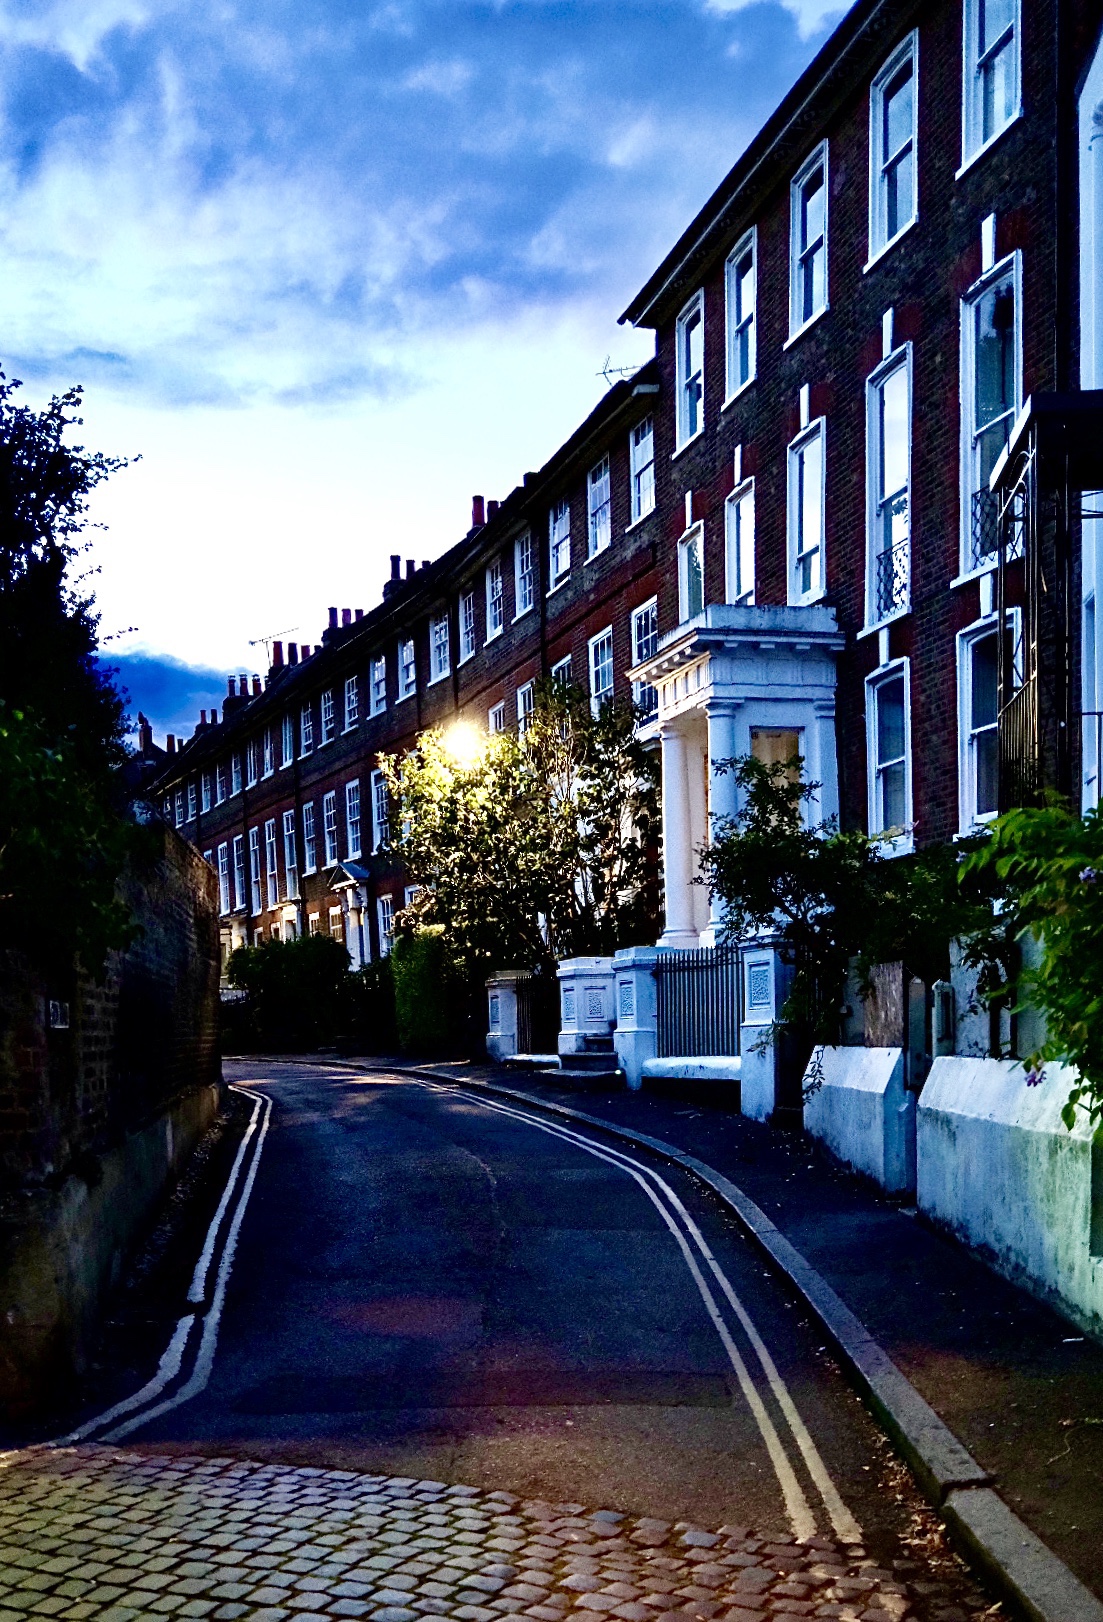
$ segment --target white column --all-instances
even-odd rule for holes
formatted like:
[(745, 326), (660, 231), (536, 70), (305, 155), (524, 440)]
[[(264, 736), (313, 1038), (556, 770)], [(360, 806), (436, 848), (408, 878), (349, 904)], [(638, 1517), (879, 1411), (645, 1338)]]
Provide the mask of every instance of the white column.
[(661, 725), (663, 854), (666, 924), (662, 939), (664, 945), (679, 949), (697, 946), (697, 933), (693, 926), (692, 865), (692, 843), (686, 741), (682, 733), (669, 723)]
[[(712, 699), (706, 705), (708, 741), (709, 840), (711, 845), (719, 822), (734, 816), (738, 808), (738, 798), (734, 773), (718, 771), (716, 763), (732, 759), (737, 755), (736, 718), (739, 701)], [(720, 897), (713, 896), (710, 901), (710, 913), (707, 934), (711, 945), (722, 935), (724, 908)]]
[[(696, 853), (708, 843), (708, 784), (707, 735), (702, 736), (703, 729), (697, 729), (686, 740), (686, 776), (688, 785), (690, 878), (701, 876)], [(691, 884), (689, 890), (695, 945), (705, 944), (701, 938), (708, 931), (709, 917), (708, 893), (703, 884)]]

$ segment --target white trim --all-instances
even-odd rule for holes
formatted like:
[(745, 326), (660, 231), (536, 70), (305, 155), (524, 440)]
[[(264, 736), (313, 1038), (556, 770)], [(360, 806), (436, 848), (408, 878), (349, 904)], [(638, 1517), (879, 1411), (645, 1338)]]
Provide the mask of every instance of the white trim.
[(1011, 25), (1012, 33), (1011, 47), (1014, 78), (1011, 114), (986, 138), (979, 136), (981, 99), (983, 94), (979, 71), (979, 0), (963, 0), (962, 27), (962, 162), (955, 179), (962, 174), (989, 149), (1022, 114), (1022, 15), (1021, 0), (1012, 0), (1014, 13)]
[[(802, 606), (821, 601), (827, 590), (826, 549), (826, 419), (821, 415), (797, 434), (787, 447), (786, 486), (786, 557), (787, 601), (790, 606)], [(798, 457), (805, 446), (818, 438), (821, 444), (820, 492), (819, 584), (805, 594), (794, 589), (797, 564), (797, 530), (796, 493), (794, 473)]]
[[(829, 158), (828, 143), (825, 138), (812, 151), (797, 170), (790, 182), (789, 261), (789, 335), (787, 343), (791, 343), (811, 326), (830, 306), (829, 263)], [(823, 201), (823, 302), (806, 318), (797, 319), (799, 304), (799, 268), (798, 227), (800, 219), (801, 189), (815, 170), (822, 166)]]
[[(982, 829), (997, 817), (997, 808), (987, 813), (977, 813), (973, 764), (970, 756), (972, 697), (972, 661), (970, 656), (973, 645), (987, 636), (999, 634), (999, 621), (995, 612), (980, 617), (957, 633), (955, 640), (957, 739), (958, 835), (964, 838)], [(1010, 610), (1009, 619), (1015, 673), (1021, 685), (1021, 610), (1017, 607)]]
[(908, 854), (914, 849), (914, 810), (913, 806), (910, 662), (909, 658), (900, 658), (878, 667), (865, 680), (866, 713), (867, 825), (870, 836), (876, 838), (886, 830), (875, 825), (881, 820), (878, 808), (876, 697), (878, 690), (902, 673), (904, 680), (904, 805), (905, 815), (902, 831), (896, 838), (878, 838), (882, 854), (889, 856)]
[[(634, 515), (625, 533), (654, 512), (657, 505), (654, 415), (649, 413), (630, 428), (628, 433), (629, 449), (629, 482), (630, 512)], [(651, 471), (651, 504), (645, 508), (642, 503), (637, 502), (639, 473), (649, 467)], [(637, 466), (636, 456), (637, 450), (636, 436), (646, 427), (650, 441), (650, 459)]]
[[(687, 301), (678, 316), (675, 328), (676, 364), (675, 411), (676, 453), (683, 449), (703, 432), (705, 421), (705, 314), (703, 289), (699, 288)], [(697, 404), (699, 415), (698, 426), (690, 432), (686, 431), (688, 412), (684, 409), (687, 384), (690, 380), (684, 369), (683, 336), (694, 315), (699, 316), (701, 353), (700, 380), (700, 395)]]
[[(678, 589), (678, 602), (679, 624), (685, 623), (703, 611), (706, 600), (705, 577), (705, 538), (703, 521), (698, 521), (688, 527), (679, 538), (677, 545)], [(689, 548), (695, 541), (699, 544), (701, 583), (701, 605), (691, 613), (687, 612), (689, 595), (688, 576), (686, 562)]]
[[(869, 104), (869, 188), (868, 255), (866, 269), (893, 247), (918, 219), (918, 121), (919, 61), (918, 30), (913, 29), (895, 48), (871, 82)], [(911, 65), (912, 106), (910, 162), (912, 183), (912, 209), (909, 217), (891, 237), (884, 233), (883, 204), (884, 154), (882, 150), (884, 90), (908, 60)]]
[(1023, 405), (1023, 346), (1022, 253), (1018, 248), (998, 261), (962, 294), (959, 309), (959, 573), (954, 583), (960, 583), (988, 572), (996, 561), (976, 567), (971, 566), (972, 526), (972, 473), (975, 396), (975, 363), (972, 312), (979, 301), (993, 286), (1011, 275), (1015, 307), (1015, 401), (1008, 417), (1008, 433)]
[[(725, 576), (725, 601), (730, 604), (739, 603), (753, 605), (755, 601), (756, 563), (756, 520), (755, 479), (751, 477), (738, 482), (726, 499), (724, 516)], [(732, 520), (738, 509), (749, 497), (750, 505), (751, 545), (751, 586), (739, 594), (735, 590), (739, 559), (737, 547), (733, 547)]]
[[(725, 397), (723, 409), (747, 389), (757, 376), (757, 347), (758, 281), (757, 228), (753, 224), (738, 240), (728, 255), (724, 267), (725, 317)], [(734, 331), (733, 326), (733, 273), (737, 265), (746, 258), (749, 251), (751, 261), (752, 308), (748, 325), (748, 372), (746, 377), (733, 388), (732, 373)]]
[[(604, 703), (613, 699), (615, 687), (615, 662), (613, 628), (611, 623), (594, 636), (588, 639), (587, 650), (588, 681), (591, 710), (596, 715)], [(595, 691), (595, 670), (594, 653), (596, 646), (608, 639), (610, 655), (609, 662), (610, 677), (609, 686), (599, 692)]]
[[(914, 361), (912, 345), (909, 340), (891, 352), (866, 378), (866, 509), (865, 630), (870, 631), (909, 612), (911, 608), (911, 577), (913, 518), (913, 373)], [(879, 617), (876, 612), (877, 510), (880, 498), (881, 432), (881, 416), (879, 400), (885, 382), (902, 367), (905, 371), (907, 390), (907, 555), (908, 576), (905, 602)]]

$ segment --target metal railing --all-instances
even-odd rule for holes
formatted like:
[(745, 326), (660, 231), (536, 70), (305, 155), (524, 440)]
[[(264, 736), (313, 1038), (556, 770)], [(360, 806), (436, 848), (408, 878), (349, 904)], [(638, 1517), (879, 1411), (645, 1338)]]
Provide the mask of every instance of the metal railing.
[(879, 620), (907, 606), (909, 591), (909, 540), (905, 539), (879, 553), (875, 560), (875, 581), (876, 613)]
[(1039, 750), (1038, 682), (1035, 675), (1028, 678), (1012, 695), (1001, 711), (999, 717), (999, 801), (1001, 810), (1036, 804), (1041, 790), (1041, 764)]
[(657, 1051), (659, 1057), (682, 1056), (686, 1057), (738, 1055), (740, 1048), (740, 956), (738, 946), (720, 946), (660, 954), (655, 971), (657, 986)]
[(516, 983), (518, 1052), (525, 1055), (538, 1054), (554, 1054), (557, 1050), (560, 1027), (559, 991), (557, 978), (549, 975), (532, 974), (518, 978)]
[[(999, 551), (1001, 500), (997, 494), (987, 489), (974, 492), (972, 500), (971, 551), (971, 567), (977, 569), (996, 563)], [(1005, 561), (1014, 561), (1025, 556), (1024, 527), (1024, 515), (1020, 503), (1016, 503), (1005, 516), (1008, 527)]]

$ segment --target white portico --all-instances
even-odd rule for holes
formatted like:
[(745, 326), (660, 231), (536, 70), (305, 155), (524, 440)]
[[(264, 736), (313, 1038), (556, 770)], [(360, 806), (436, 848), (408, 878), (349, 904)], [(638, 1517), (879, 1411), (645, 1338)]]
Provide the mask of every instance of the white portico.
[(654, 657), (630, 672), (633, 680), (652, 684), (658, 691), (658, 728), (662, 753), (663, 856), (667, 923), (660, 945), (681, 950), (713, 943), (722, 918), (716, 905), (710, 910), (707, 888), (693, 881), (699, 870), (698, 853), (708, 842), (711, 823), (739, 809), (733, 774), (717, 772), (715, 763), (750, 753), (768, 762), (802, 755), (806, 777), (821, 786), (810, 811), (815, 821), (838, 812), (835, 721), (836, 655), (845, 645), (832, 609), (824, 606), (711, 605), (662, 639)]

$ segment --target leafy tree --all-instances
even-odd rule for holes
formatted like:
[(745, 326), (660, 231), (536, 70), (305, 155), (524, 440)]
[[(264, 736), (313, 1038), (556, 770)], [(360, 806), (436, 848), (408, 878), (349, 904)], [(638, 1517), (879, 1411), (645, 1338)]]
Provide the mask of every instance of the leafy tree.
[(928, 983), (948, 973), (950, 941), (965, 938), (973, 958), (995, 981), (1005, 946), (1001, 929), (993, 921), (991, 883), (977, 872), (960, 884), (958, 853), (939, 845), (910, 856), (886, 858), (878, 841), (857, 830), (840, 830), (835, 818), (813, 825), (804, 812), (819, 786), (800, 779), (801, 759), (767, 765), (748, 755), (720, 764), (734, 774), (741, 793), (741, 810), (721, 824), (701, 859), (704, 879), (725, 904), (728, 930), (736, 939), (767, 930), (781, 939), (783, 956), (794, 973), (778, 1023), (796, 1029), (804, 1050), (838, 1041), (849, 972), (856, 961), (862, 990), (868, 990), (870, 969), (877, 963), (901, 961)]
[(988, 839), (968, 856), (963, 868), (963, 879), (995, 877), (1005, 895), (1005, 918), (1008, 935), (1029, 934), (1042, 947), (1040, 963), (1021, 972), (1018, 989), (1020, 1006), (1030, 1004), (1045, 1016), (1046, 1040), (1028, 1061), (1031, 1081), (1040, 1080), (1045, 1062), (1059, 1062), (1075, 1068), (1079, 1077), (1062, 1112), (1065, 1124), (1071, 1130), (1081, 1109), (1088, 1115), (1096, 1140), (1103, 1143), (1103, 808), (1097, 806), (1077, 817), (1065, 803), (1055, 800), (1043, 807), (1015, 809), (1003, 814), (990, 826)]
[(247, 1033), (252, 1045), (286, 1051), (306, 1050), (332, 1042), (349, 1017), (355, 986), (345, 945), (329, 935), (319, 934), (285, 942), (269, 939), (257, 947), (240, 946), (230, 956), (226, 970), (230, 985), (247, 993)]
[(394, 849), (418, 891), (399, 923), (440, 928), (449, 957), (471, 983), (496, 966), (533, 967), (563, 957), (614, 951), (618, 946), (653, 938), (657, 928), (657, 894), (652, 874), (658, 822), (658, 768), (636, 737), (636, 714), (629, 705), (605, 705), (595, 717), (580, 690), (547, 681), (538, 686), (534, 711), (523, 737), (505, 733), (484, 740), (468, 759), (457, 759), (449, 734), (429, 730), (406, 758), (385, 758), (383, 766), (394, 805)]
[(0, 374), (0, 928), (7, 943), (25, 948), (40, 960), (69, 960), (76, 948), (86, 969), (99, 970), (109, 947), (125, 944), (129, 926), (114, 897), (114, 883), (126, 853), (125, 720), (122, 699), (97, 661), (98, 619), (86, 580), (73, 574), (93, 490), (124, 462), (64, 442), (69, 429), (79, 425), (80, 389), (71, 389), (37, 412), (16, 400), (19, 383)]

